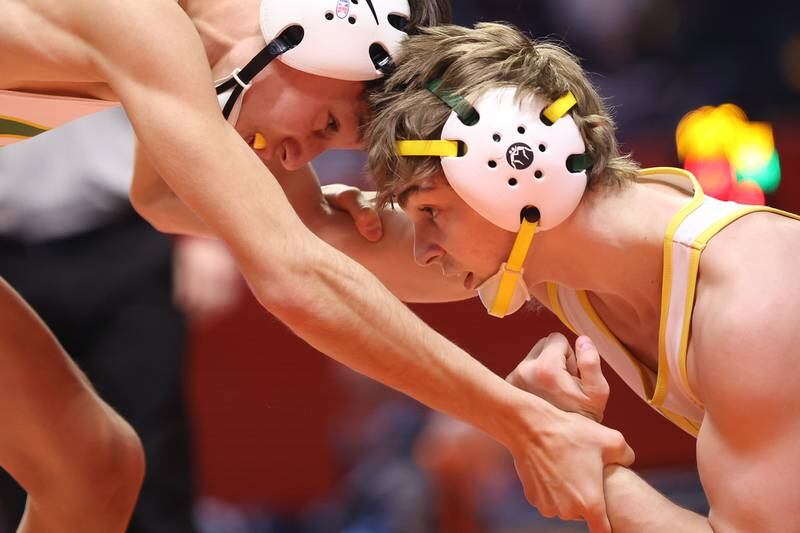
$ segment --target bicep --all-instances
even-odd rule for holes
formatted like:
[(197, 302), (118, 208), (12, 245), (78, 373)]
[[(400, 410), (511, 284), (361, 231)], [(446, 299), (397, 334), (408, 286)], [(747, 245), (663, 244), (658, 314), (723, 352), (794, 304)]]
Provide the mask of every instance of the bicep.
[[(800, 518), (795, 514), (800, 504), (800, 485), (796, 477), (800, 469), (800, 460), (796, 451), (796, 447), (800, 434), (800, 426), (782, 428), (757, 438), (749, 436), (742, 440), (759, 441), (756, 446), (740, 444), (738, 436), (720, 432), (712, 420), (704, 423), (698, 442), (698, 467), (711, 509), (709, 520), (715, 531), (781, 531), (796, 530), (800, 525)], [(752, 431), (743, 425), (739, 430), (743, 433)]]
[(698, 364), (698, 379), (706, 408), (706, 415), (698, 437), (697, 454), (699, 471), (711, 505), (710, 523), (717, 531), (773, 531), (797, 529), (800, 523), (795, 511), (800, 505), (800, 486), (794, 474), (800, 472), (800, 456), (795, 449), (800, 436), (800, 390), (785, 378), (800, 372), (800, 359), (791, 342), (792, 330), (782, 328), (780, 317), (773, 320), (751, 320), (740, 334), (729, 332), (727, 338), (717, 338), (714, 352), (705, 351)]
[[(118, 36), (113, 39), (105, 31), (94, 35), (91, 28), (86, 28), (101, 53), (103, 71), (125, 107), (138, 138), (154, 168), (167, 182), (169, 186), (209, 227), (214, 233), (227, 242), (246, 275), (251, 268), (279, 273), (283, 263), (306, 249), (298, 245), (303, 234), (302, 227), (274, 178), (234, 130), (224, 121), (214, 94), (212, 78), (202, 43), (192, 23), (176, 4), (167, 0), (143, 0), (139, 2), (106, 3), (109, 10), (124, 10), (131, 20), (129, 24), (117, 24)], [(261, 272), (263, 279), (269, 272)]]

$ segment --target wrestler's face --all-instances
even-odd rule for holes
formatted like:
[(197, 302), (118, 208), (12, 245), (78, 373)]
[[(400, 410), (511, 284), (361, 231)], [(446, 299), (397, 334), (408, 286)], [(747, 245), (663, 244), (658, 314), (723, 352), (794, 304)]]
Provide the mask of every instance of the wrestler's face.
[(496, 226), (482, 217), (466, 204), (447, 183), (441, 173), (424, 185), (405, 190), (399, 196), (399, 203), (413, 223), (415, 232), (414, 249), (416, 261), (421, 265), (438, 264), (449, 281), (463, 284), (467, 290), (472, 290), (496, 273), (502, 263), (506, 261), (514, 241), (515, 235)]
[(236, 126), (237, 131), (250, 143), (257, 132), (266, 138), (266, 149), (256, 151), (264, 161), (278, 162), (288, 170), (295, 170), (303, 166), (325, 150), (332, 149), (356, 149), (361, 147), (360, 131), (367, 112), (367, 106), (364, 96), (365, 84), (361, 82), (344, 81), (312, 75), (287, 66), (280, 61), (274, 61), (254, 83), (253, 87), (244, 96), (242, 110)]

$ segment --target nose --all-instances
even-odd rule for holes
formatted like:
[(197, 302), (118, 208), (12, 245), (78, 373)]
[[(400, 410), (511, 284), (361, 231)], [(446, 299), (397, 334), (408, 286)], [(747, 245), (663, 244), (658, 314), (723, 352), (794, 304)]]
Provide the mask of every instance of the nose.
[(322, 142), (310, 138), (301, 140), (290, 137), (283, 140), (281, 144), (282, 153), (281, 156), (281, 161), (284, 168), (290, 171), (294, 171), (300, 169), (323, 152), (325, 148)]
[(419, 231), (415, 231), (414, 242), (414, 254), (416, 263), (421, 266), (427, 266), (433, 264), (443, 257), (445, 252), (440, 246), (429, 240), (421, 236)]

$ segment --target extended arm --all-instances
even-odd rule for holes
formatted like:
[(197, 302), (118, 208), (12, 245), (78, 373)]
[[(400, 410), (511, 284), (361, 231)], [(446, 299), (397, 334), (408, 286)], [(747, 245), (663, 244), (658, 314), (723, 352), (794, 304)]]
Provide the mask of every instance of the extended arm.
[[(21, 65), (41, 59), (43, 49), (64, 72), (69, 70), (76, 80), (107, 81), (125, 106), (137, 135), (155, 169), (213, 232), (226, 242), (260, 303), (316, 348), (352, 368), (397, 389), (434, 408), (476, 425), (506, 445), (514, 456), (525, 486), (577, 517), (583, 515), (594, 521), (605, 521), (601, 487), (602, 467), (609, 462), (630, 463), (633, 455), (619, 434), (554, 408), (508, 384), (424, 324), (361, 267), (312, 235), (299, 219), (275, 179), (220, 114), (203, 45), (188, 17), (172, 1), (105, 2), (98, 0), (73, 0), (67, 4), (45, 0), (28, 0), (24, 8), (37, 14), (10, 21), (10, 27), (31, 27), (26, 22), (49, 29), (15, 43), (15, 61)], [(84, 46), (86, 52), (58, 58), (62, 50), (49, 40), (52, 33), (67, 36), (66, 44)], [(16, 30), (3, 36), (13, 41)], [(69, 65), (76, 56), (86, 60)]]
[[(317, 177), (309, 165), (297, 171), (287, 171), (276, 165), (270, 168), (299, 217), (312, 232), (365, 267), (378, 277), (385, 286), (401, 300), (409, 302), (437, 302), (461, 300), (475, 296), (474, 291), (468, 291), (463, 286), (446, 281), (437, 267), (416, 265), (413, 255), (413, 226), (402, 211), (388, 208), (379, 211), (384, 237), (375, 243), (360, 236), (351, 216), (330, 206), (322, 194)], [(162, 232), (206, 236), (213, 236), (207, 226), (173, 192), (144, 158), (138, 156), (130, 198), (137, 210)]]

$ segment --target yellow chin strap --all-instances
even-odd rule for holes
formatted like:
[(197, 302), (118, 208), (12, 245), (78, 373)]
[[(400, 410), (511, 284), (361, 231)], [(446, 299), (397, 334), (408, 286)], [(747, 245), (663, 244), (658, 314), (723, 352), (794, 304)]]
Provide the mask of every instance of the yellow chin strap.
[(520, 229), (517, 235), (508, 260), (499, 284), (495, 300), (489, 312), (490, 315), (500, 318), (506, 316), (518, 280), (522, 274), (523, 265), (538, 226), (538, 222), (530, 222), (523, 217)]
[[(538, 221), (530, 221), (523, 217), (522, 222), (500, 281), (495, 299), (489, 312), (490, 315), (500, 318), (506, 316), (517, 283), (522, 274), (523, 265), (536, 232), (538, 225)], [(402, 140), (396, 142), (396, 153), (400, 156), (426, 156), (459, 157), (459, 142), (450, 140)], [(542, 116), (553, 124), (574, 107), (577, 102), (575, 97), (571, 91), (567, 91), (564, 95), (557, 99), (542, 111)]]
[[(523, 217), (520, 229), (517, 236), (499, 284), (495, 300), (489, 312), (490, 315), (501, 318), (506, 316), (518, 280), (522, 274), (523, 265), (538, 226), (538, 221), (532, 222)], [(543, 110), (542, 115), (553, 124), (577, 104), (576, 99), (570, 90)]]

